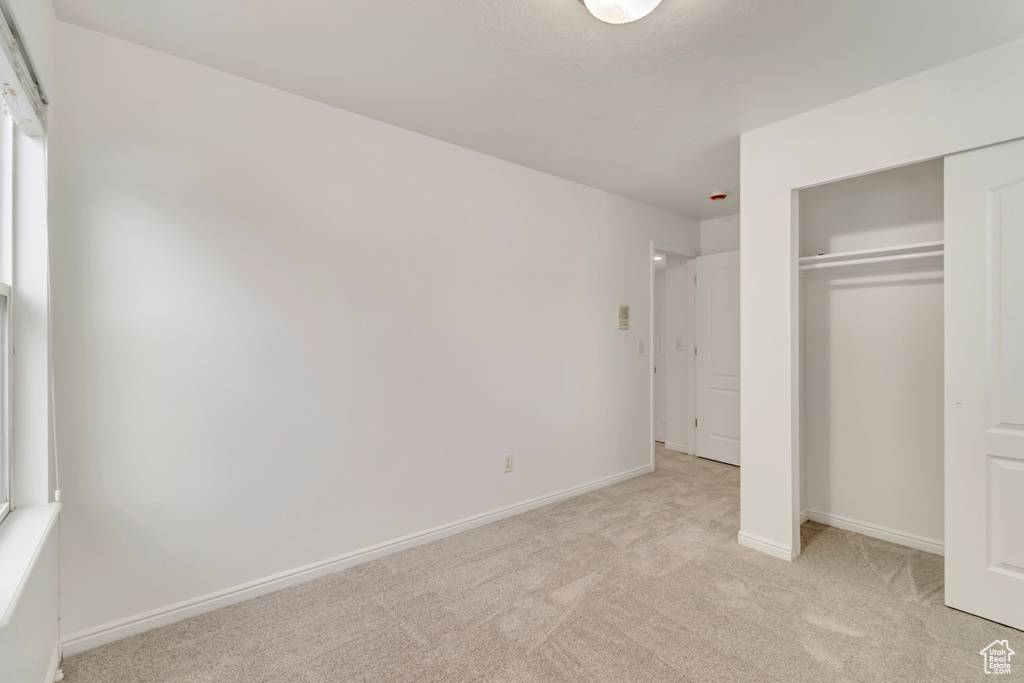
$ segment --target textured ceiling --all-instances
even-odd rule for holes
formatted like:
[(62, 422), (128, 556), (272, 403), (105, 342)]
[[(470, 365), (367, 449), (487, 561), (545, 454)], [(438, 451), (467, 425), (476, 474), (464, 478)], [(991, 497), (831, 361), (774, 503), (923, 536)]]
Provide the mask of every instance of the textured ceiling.
[[(596, 21), (577, 0), (54, 0), (59, 18), (389, 123), (699, 219), (738, 213), (740, 133), (1024, 36), (1023, 0), (665, 0), (649, 17), (616, 27)], [(731, 192), (727, 201), (710, 203), (707, 195), (720, 190)]]

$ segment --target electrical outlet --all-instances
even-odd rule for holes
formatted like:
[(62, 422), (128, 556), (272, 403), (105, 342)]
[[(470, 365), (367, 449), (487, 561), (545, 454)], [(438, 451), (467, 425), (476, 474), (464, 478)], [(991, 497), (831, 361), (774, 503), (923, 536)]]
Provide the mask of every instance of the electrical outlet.
[(684, 350), (684, 341), (681, 339), (677, 339), (676, 342), (676, 351), (680, 351), (680, 352)]
[(644, 340), (639, 338), (637, 346), (637, 352), (642, 354), (643, 352), (644, 354), (645, 347)]
[(504, 473), (511, 473), (513, 470), (513, 455), (509, 454), (504, 456)]

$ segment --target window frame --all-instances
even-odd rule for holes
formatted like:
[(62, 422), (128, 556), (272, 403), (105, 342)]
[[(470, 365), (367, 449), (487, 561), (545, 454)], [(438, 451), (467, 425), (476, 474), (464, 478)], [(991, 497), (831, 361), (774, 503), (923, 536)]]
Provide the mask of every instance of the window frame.
[(15, 468), (13, 433), (13, 383), (12, 379), (13, 357), (14, 241), (13, 181), (14, 177), (14, 143), (15, 125), (13, 117), (6, 106), (0, 106), (0, 296), (3, 300), (0, 304), (0, 524), (15, 506), (13, 501)]
[(12, 352), (11, 317), (11, 286), (0, 281), (0, 523), (11, 510), (11, 492), (13, 461), (11, 456), (13, 448), (12, 427), (13, 408), (11, 398), (11, 356)]
[[(19, 507), (37, 505), (51, 497), (59, 501), (59, 491), (54, 491), (56, 466), (50, 429), (52, 390), (49, 329), (48, 254), (46, 143), (46, 100), (28, 53), (16, 28), (7, 0), (0, 0), (0, 168), (0, 523)], [(34, 309), (37, 304), (48, 317), (43, 335), (34, 330), (27, 331), (16, 325), (16, 309), (27, 294)], [(39, 383), (45, 364), (47, 393), (44, 401), (22, 385)], [(18, 280), (19, 261), (26, 265), (27, 281)], [(16, 340), (28, 350), (16, 360), (14, 354)], [(31, 438), (15, 445), (16, 432)], [(19, 231), (32, 231), (29, 239), (19, 240)], [(39, 434), (45, 434), (46, 448), (40, 451)], [(54, 475), (47, 476), (52, 456)], [(35, 230), (45, 231), (41, 241)], [(39, 275), (44, 272), (47, 279), (44, 285)]]

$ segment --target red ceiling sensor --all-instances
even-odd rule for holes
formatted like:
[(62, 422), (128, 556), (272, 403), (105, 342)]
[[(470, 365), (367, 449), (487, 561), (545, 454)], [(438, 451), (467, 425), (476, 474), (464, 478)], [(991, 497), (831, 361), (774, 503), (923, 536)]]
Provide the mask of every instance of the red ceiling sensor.
[(719, 192), (720, 193), (715, 193), (710, 196), (711, 201), (718, 201), (723, 200), (727, 198), (727, 193)]

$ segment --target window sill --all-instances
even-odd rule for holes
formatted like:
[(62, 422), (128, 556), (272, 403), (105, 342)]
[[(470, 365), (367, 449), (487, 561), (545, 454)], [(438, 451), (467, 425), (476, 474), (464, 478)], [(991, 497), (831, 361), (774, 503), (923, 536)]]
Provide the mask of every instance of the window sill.
[(12, 510), (0, 525), (0, 631), (7, 626), (14, 612), (21, 593), (31, 574), (46, 539), (56, 528), (61, 506), (58, 502), (50, 504)]

